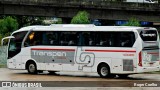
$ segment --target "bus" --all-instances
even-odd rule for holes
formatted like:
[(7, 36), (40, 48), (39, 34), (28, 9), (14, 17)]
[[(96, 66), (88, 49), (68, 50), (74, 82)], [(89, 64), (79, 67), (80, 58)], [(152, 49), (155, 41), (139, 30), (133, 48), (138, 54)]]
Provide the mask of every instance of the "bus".
[(10, 36), (3, 38), (2, 43), (5, 39), (9, 39), (8, 48), (8, 54), (7, 65), (9, 69), (13, 69), (28, 70), (28, 73), (33, 74), (42, 73), (43, 71), (47, 71), (53, 74), (59, 71), (82, 72), (87, 72), (98, 73), (100, 77), (115, 77), (116, 74), (120, 77), (125, 77), (131, 74), (141, 73), (145, 72), (160, 71), (159, 44), (159, 36), (157, 30), (154, 28), (148, 27), (114, 26), (95, 26), (91, 24), (84, 25), (82, 24), (76, 25), (78, 24), (54, 24), (49, 26), (30, 26), (24, 27), (18, 30), (13, 32)]

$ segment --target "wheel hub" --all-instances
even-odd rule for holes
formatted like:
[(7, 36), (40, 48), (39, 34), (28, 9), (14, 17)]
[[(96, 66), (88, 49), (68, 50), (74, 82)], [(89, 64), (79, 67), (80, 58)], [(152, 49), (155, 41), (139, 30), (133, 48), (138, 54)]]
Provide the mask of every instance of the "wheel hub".
[(30, 64), (29, 66), (29, 70), (30, 72), (34, 72), (35, 70), (35, 65), (34, 64)]
[(107, 68), (106, 67), (102, 67), (101, 69), (101, 73), (103, 76), (107, 76), (108, 72)]

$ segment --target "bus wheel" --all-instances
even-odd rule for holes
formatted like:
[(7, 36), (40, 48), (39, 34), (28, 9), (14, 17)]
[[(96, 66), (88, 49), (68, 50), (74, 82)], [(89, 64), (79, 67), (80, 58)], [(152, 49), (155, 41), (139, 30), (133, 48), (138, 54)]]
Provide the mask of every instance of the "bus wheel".
[(129, 74), (119, 74), (119, 76), (118, 74), (119, 78), (127, 78)]
[(27, 65), (28, 73), (31, 74), (37, 74), (38, 71), (37, 70), (36, 64), (32, 62)]
[(103, 64), (101, 64), (98, 68), (98, 74), (101, 75), (99, 76), (103, 78), (111, 76), (110, 75), (110, 70), (108, 66), (109, 65)]

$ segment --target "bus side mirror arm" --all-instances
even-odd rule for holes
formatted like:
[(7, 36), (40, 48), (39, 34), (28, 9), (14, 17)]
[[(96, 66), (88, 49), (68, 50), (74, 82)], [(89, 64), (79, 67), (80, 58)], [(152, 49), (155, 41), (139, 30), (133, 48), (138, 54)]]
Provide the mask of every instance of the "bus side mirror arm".
[(5, 39), (7, 39), (16, 38), (13, 36), (10, 36), (2, 38), (1, 43), (2, 47), (3, 45), (3, 43)]

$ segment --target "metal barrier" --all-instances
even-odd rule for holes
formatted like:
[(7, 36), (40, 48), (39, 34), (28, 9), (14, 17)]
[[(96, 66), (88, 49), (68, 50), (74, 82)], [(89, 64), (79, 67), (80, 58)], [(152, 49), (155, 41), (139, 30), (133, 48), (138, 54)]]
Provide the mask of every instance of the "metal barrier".
[(6, 67), (7, 57), (7, 46), (0, 46), (0, 67)]

